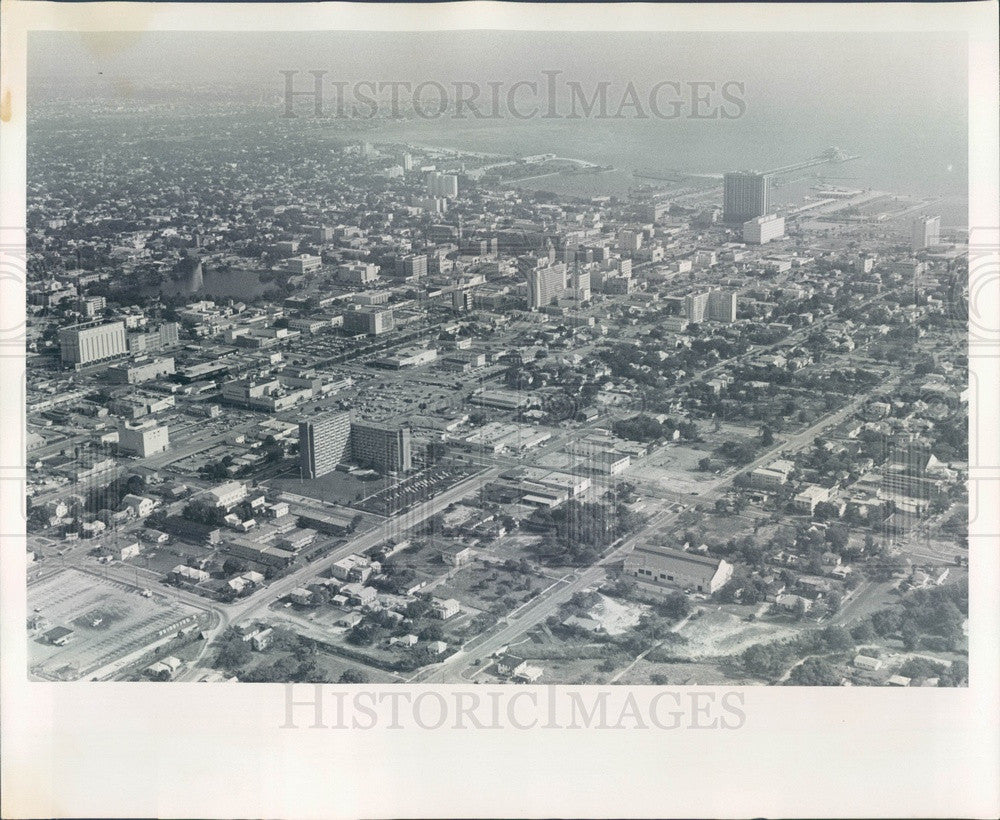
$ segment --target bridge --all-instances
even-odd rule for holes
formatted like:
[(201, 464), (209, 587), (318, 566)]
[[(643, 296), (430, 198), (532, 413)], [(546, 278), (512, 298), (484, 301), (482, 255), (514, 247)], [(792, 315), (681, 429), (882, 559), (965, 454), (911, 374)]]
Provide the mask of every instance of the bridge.
[[(765, 175), (775, 177), (818, 166), (829, 164), (838, 164), (861, 158), (856, 155), (848, 155), (837, 147), (830, 147), (820, 154), (807, 160), (761, 172)], [(659, 171), (653, 170), (638, 169), (633, 171), (634, 177), (672, 182), (680, 182), (685, 179), (696, 178), (710, 179), (721, 181), (724, 175), (720, 174), (688, 173), (684, 171), (671, 169)]]
[(784, 166), (763, 172), (764, 174), (774, 176), (781, 175), (809, 168), (827, 164), (842, 163), (860, 158), (856, 155), (847, 155), (836, 147), (832, 147), (817, 156), (804, 161)]

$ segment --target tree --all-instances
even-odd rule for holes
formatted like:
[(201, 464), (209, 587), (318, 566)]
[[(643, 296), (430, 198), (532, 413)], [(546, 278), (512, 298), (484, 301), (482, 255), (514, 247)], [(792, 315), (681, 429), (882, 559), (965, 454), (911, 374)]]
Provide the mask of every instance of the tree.
[(354, 645), (370, 645), (375, 641), (378, 631), (376, 626), (365, 622), (361, 622), (354, 626), (347, 634), (346, 638), (348, 642)]
[(234, 635), (227, 639), (221, 648), (217, 656), (216, 661), (218, 665), (226, 669), (233, 670), (238, 668), (247, 662), (251, 656), (251, 650), (248, 643), (242, 640), (239, 636)]
[(792, 670), (785, 685), (804, 686), (836, 686), (840, 684), (841, 676), (833, 665), (821, 658), (808, 658)]
[(142, 476), (138, 475), (131, 475), (126, 482), (126, 488), (128, 493), (135, 495), (142, 495), (145, 490), (145, 482)]
[(877, 634), (870, 621), (865, 620), (851, 630), (851, 637), (859, 643), (865, 643), (873, 640)]
[(227, 557), (222, 567), (223, 573), (227, 576), (245, 572), (249, 569), (249, 564), (244, 560), (233, 557)]
[(898, 674), (913, 679), (925, 679), (929, 677), (939, 676), (946, 668), (942, 665), (922, 657), (914, 657), (905, 661), (899, 669)]
[(903, 644), (904, 650), (911, 651), (916, 649), (919, 644), (920, 632), (912, 622), (906, 621), (900, 629), (900, 634)]
[(832, 614), (838, 611), (842, 603), (842, 596), (839, 592), (833, 591), (826, 596), (826, 603), (828, 612)]
[(967, 684), (969, 677), (969, 668), (967, 662), (960, 659), (956, 659), (952, 663), (951, 667), (944, 671), (939, 679), (939, 685), (944, 686), (961, 686)]
[(820, 632), (820, 636), (826, 648), (831, 651), (843, 651), (853, 648), (854, 643), (852, 634), (842, 627), (833, 625), (829, 625)]
[(340, 676), (338, 682), (345, 684), (354, 684), (367, 683), (369, 679), (365, 673), (359, 670), (351, 669), (346, 669)]
[(672, 592), (656, 605), (656, 611), (663, 616), (675, 620), (681, 620), (690, 613), (691, 609), (690, 601), (684, 594), (679, 592)]
[(765, 644), (756, 644), (746, 649), (741, 656), (742, 664), (748, 673), (765, 678), (772, 678), (778, 676), (786, 666), (791, 655), (791, 649), (787, 644), (780, 642)]
[(847, 527), (841, 524), (833, 524), (828, 529), (826, 535), (826, 539), (830, 545), (831, 549), (836, 552), (841, 553), (847, 545), (849, 540), (849, 531)]
[(813, 516), (816, 520), (825, 521), (838, 516), (838, 511), (836, 506), (828, 502), (820, 502), (816, 504), (813, 512)]
[(405, 611), (406, 616), (412, 620), (425, 616), (430, 609), (430, 604), (426, 599), (419, 598), (407, 604)]
[(429, 642), (434, 641), (439, 641), (443, 639), (444, 635), (442, 627), (436, 624), (433, 624), (426, 627), (420, 632), (418, 636), (420, 640)]
[(900, 628), (902, 620), (900, 615), (897, 611), (890, 609), (884, 609), (876, 612), (871, 616), (871, 625), (877, 635), (885, 637), (895, 633)]
[(432, 441), (427, 446), (427, 451), (426, 458), (429, 465), (437, 464), (447, 454), (448, 448), (446, 444), (438, 441)]

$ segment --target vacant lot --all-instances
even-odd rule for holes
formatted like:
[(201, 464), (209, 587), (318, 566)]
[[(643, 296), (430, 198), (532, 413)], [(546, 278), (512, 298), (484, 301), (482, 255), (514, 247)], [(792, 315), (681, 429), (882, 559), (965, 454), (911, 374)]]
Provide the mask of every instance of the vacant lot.
[(699, 491), (704, 484), (718, 477), (711, 473), (698, 471), (698, 463), (702, 458), (711, 457), (713, 448), (707, 444), (681, 444), (664, 446), (649, 456), (638, 461), (627, 473), (627, 478), (659, 485), (662, 489), (683, 493)]
[(673, 652), (679, 657), (694, 658), (723, 657), (738, 654), (752, 645), (793, 637), (801, 632), (801, 628), (789, 625), (758, 621), (748, 622), (738, 615), (719, 608), (705, 610), (703, 615), (688, 622), (678, 633), (687, 639), (687, 643), (673, 648)]
[[(403, 680), (397, 675), (327, 652), (321, 651), (308, 657), (316, 663), (316, 680), (337, 683), (342, 675), (348, 671), (358, 674), (363, 682), (380, 683), (398, 683)], [(289, 668), (294, 668), (297, 662), (290, 651), (266, 651), (259, 653), (255, 652), (251, 660), (239, 674), (245, 675), (252, 670), (270, 667), (278, 661)]]
[(614, 636), (622, 634), (638, 624), (642, 615), (649, 611), (649, 607), (643, 604), (619, 600), (600, 594), (600, 599), (587, 613), (589, 617), (600, 622), (606, 634)]
[(212, 557), (217, 553), (213, 549), (181, 542), (175, 542), (169, 545), (161, 545), (153, 547), (144, 544), (144, 551), (134, 558), (128, 559), (126, 563), (145, 569), (163, 576), (169, 573), (179, 564), (185, 564), (189, 558), (203, 559)]
[(483, 611), (499, 606), (508, 612), (550, 584), (549, 580), (533, 572), (522, 573), (518, 570), (510, 571), (499, 565), (483, 563), (476, 561), (458, 570), (445, 582), (434, 589), (435, 596), (442, 598), (455, 598), (465, 605)]
[(515, 531), (486, 545), (477, 547), (478, 551), (503, 560), (512, 559), (518, 561), (522, 559), (533, 561), (533, 547), (543, 540), (542, 536), (519, 531)]
[(616, 682), (625, 685), (654, 685), (686, 686), (723, 684), (728, 685), (759, 685), (759, 681), (749, 678), (730, 677), (716, 664), (709, 661), (669, 663), (656, 663), (644, 659), (639, 661)]
[(348, 506), (355, 504), (389, 486), (392, 480), (387, 477), (358, 477), (345, 472), (334, 471), (319, 478), (303, 480), (295, 479), (273, 479), (267, 483), (275, 489), (333, 504)]

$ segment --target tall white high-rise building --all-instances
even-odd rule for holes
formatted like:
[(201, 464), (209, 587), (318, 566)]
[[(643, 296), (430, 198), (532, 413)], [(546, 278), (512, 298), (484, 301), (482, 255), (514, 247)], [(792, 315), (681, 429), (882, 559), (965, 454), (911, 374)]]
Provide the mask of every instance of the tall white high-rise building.
[(689, 294), (684, 298), (684, 303), (686, 318), (693, 323), (699, 323), (704, 321), (709, 300), (710, 292), (706, 291), (701, 293)]
[(351, 416), (349, 412), (332, 412), (311, 420), (299, 422), (299, 444), (300, 464), (303, 478), (312, 479), (333, 471), (339, 464), (349, 460), (351, 452)]
[(588, 301), (591, 297), (591, 272), (587, 269), (580, 270), (578, 269), (571, 274), (571, 287), (574, 292), (574, 297), (580, 301)]
[(561, 295), (566, 289), (566, 263), (558, 263), (549, 266), (531, 269), (526, 272), (528, 291), (528, 309), (535, 310), (550, 305), (554, 299)]
[(410, 429), (405, 426), (381, 424), (373, 422), (352, 421), (350, 412), (333, 412), (299, 423), (300, 466), (303, 478), (312, 479), (332, 472), (339, 465), (353, 460), (386, 472), (409, 471), (412, 467)]
[(940, 244), (940, 216), (926, 217), (919, 217), (912, 222), (911, 247), (913, 251), (917, 251)]
[(619, 233), (619, 245), (623, 253), (633, 253), (639, 250), (642, 246), (643, 236), (642, 232), (634, 229), (622, 229)]

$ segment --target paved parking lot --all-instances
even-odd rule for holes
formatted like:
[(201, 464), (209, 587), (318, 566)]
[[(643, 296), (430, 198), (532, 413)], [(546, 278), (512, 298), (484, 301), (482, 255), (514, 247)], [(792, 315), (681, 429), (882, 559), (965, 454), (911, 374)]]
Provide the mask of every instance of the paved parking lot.
[[(190, 623), (197, 610), (180, 603), (168, 601), (161, 597), (145, 598), (129, 586), (72, 569), (66, 569), (28, 586), (29, 618), (36, 620), (37, 628), (29, 631), (28, 654), (30, 678), (40, 680), (71, 680), (80, 678), (117, 657), (136, 650)], [(42, 634), (58, 625), (74, 630), (66, 646), (53, 646), (43, 639)]]

